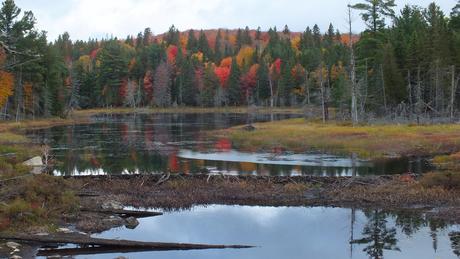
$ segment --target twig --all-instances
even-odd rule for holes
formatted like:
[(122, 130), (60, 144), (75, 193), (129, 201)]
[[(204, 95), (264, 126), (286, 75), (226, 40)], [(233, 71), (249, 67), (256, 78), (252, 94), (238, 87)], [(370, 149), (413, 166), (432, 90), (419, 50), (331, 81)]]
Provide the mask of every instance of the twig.
[(162, 176), (158, 182), (157, 181), (156, 185), (160, 185), (169, 180), (171, 174), (169, 171), (167, 174)]

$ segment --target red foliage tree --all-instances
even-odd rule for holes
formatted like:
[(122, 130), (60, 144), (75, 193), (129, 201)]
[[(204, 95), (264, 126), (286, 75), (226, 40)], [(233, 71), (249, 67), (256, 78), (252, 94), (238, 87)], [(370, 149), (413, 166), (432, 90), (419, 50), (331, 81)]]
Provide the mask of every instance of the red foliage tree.
[(221, 87), (225, 88), (227, 85), (228, 80), (231, 72), (231, 69), (228, 67), (216, 67), (214, 71), (214, 72), (219, 79), (221, 86)]
[(272, 65), (272, 69), (274, 73), (279, 74), (281, 73), (281, 66), (282, 62), (280, 58), (279, 58), (277, 59), (276, 59), (274, 63)]
[(254, 64), (249, 70), (246, 74), (241, 77), (242, 90), (243, 90), (246, 97), (246, 98), (250, 97), (253, 91), (252, 91), (256, 85), (257, 83), (257, 75), (259, 67), (259, 65), (258, 64)]
[(175, 64), (178, 52), (178, 47), (174, 45), (170, 45), (167, 50), (167, 56), (169, 65), (170, 64)]

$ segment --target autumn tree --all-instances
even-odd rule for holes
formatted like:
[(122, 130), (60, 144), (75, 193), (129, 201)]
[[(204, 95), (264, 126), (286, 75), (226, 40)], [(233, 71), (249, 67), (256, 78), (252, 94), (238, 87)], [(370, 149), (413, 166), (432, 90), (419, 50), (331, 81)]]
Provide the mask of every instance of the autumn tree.
[(245, 99), (248, 104), (252, 102), (254, 97), (254, 92), (255, 92), (258, 79), (258, 75), (259, 65), (257, 64), (253, 64), (246, 74), (244, 74), (241, 78), (241, 86)]
[(3, 108), (6, 104), (8, 100), (9, 97), (13, 95), (14, 87), (14, 75), (10, 73), (4, 71), (0, 71), (0, 108)]

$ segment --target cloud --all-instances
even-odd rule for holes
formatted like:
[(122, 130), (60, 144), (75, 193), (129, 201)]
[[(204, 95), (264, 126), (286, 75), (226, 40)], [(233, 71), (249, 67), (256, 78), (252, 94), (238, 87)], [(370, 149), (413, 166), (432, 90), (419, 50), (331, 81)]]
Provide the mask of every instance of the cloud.
[[(294, 31), (303, 31), (306, 26), (311, 26), (317, 23), (324, 32), (331, 21), (340, 31), (346, 31), (346, 1), (340, 0), (325, 0), (321, 1), (303, 0), (288, 0), (284, 1), (272, 0), (147, 0), (16, 0), (17, 4), (25, 10), (32, 10), (37, 18), (39, 28), (48, 31), (49, 39), (52, 40), (65, 31), (69, 32), (72, 38), (85, 40), (91, 37), (96, 38), (115, 36), (122, 37), (129, 35), (135, 35), (150, 26), (155, 34), (163, 33), (173, 24), (182, 31), (188, 29), (235, 28), (248, 26), (255, 29), (259, 26), (265, 30), (274, 25), (281, 29), (286, 24)], [(428, 5), (432, 0), (397, 0), (400, 7), (406, 4)], [(446, 13), (454, 6), (453, 0), (438, 0), (437, 2)], [(355, 30), (363, 30), (363, 25), (356, 13), (355, 24)]]

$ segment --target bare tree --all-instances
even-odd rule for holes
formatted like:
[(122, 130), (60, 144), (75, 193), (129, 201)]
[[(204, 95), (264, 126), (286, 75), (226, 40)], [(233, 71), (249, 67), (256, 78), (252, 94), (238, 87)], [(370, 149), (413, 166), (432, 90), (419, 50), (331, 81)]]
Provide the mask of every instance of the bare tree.
[(356, 64), (354, 50), (353, 42), (352, 23), (352, 6), (348, 4), (348, 15), (349, 33), (349, 37), (350, 59), (350, 67), (351, 99), (351, 114), (353, 125), (355, 125), (359, 123), (358, 111), (357, 104), (357, 93), (356, 70)]
[(154, 85), (154, 94), (153, 92), (155, 104), (158, 106), (165, 107), (169, 106), (171, 103), (171, 94), (170, 81), (171, 83), (170, 74), (170, 70), (167, 64), (168, 63), (162, 62), (157, 68), (155, 72)]

